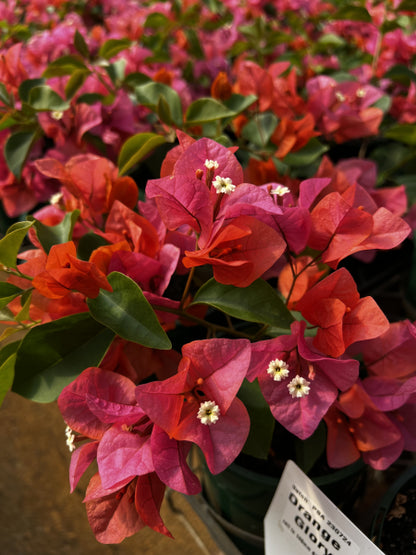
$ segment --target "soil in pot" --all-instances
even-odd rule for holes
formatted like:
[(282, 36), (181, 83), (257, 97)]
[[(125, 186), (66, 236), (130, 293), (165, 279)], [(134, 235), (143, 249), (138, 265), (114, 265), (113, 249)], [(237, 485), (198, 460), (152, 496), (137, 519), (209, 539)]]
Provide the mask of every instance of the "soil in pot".
[(396, 496), (392, 507), (387, 515), (384, 523), (380, 541), (380, 547), (386, 555), (416, 555), (416, 483), (412, 481), (411, 485), (404, 486)]

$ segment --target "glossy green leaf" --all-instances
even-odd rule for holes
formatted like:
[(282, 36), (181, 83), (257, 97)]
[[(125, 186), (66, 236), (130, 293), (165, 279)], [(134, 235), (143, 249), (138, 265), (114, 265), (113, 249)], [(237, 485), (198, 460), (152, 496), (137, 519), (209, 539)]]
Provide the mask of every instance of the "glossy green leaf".
[(412, 124), (398, 124), (393, 126), (385, 132), (384, 136), (412, 146), (416, 146), (416, 125)]
[(271, 112), (264, 112), (251, 119), (243, 128), (242, 135), (246, 140), (262, 148), (266, 146), (276, 127), (279, 119)]
[(320, 157), (329, 149), (329, 147), (320, 143), (318, 139), (312, 138), (303, 148), (296, 152), (290, 153), (283, 158), (283, 162), (288, 165), (293, 167), (304, 166), (309, 165)]
[(185, 117), (187, 125), (197, 125), (222, 119), (236, 116), (236, 112), (217, 100), (208, 97), (198, 99), (191, 103), (188, 108)]
[(154, 12), (154, 13), (149, 14), (146, 19), (144, 24), (144, 28), (153, 29), (157, 30), (162, 28), (169, 24), (170, 22), (169, 18), (163, 14), (158, 12)]
[(15, 368), (15, 377), (12, 389), (17, 393), (38, 402), (50, 402), (56, 400), (63, 388), (71, 382), (86, 368), (92, 366), (98, 366), (114, 338), (114, 333), (97, 322), (87, 313), (82, 313), (69, 316), (32, 328), (23, 339), (17, 352)]
[(127, 63), (125, 59), (121, 58), (121, 59), (115, 61), (106, 66), (105, 68), (112, 82), (116, 87), (120, 87), (124, 79), (125, 73), (126, 63)]
[(76, 49), (84, 58), (88, 59), (90, 55), (88, 46), (82, 34), (77, 30), (75, 31), (74, 38), (74, 45)]
[(22, 294), (23, 290), (20, 288), (10, 283), (4, 282), (0, 282), (0, 310), (7, 306), (9, 302), (10, 302), (15, 298)]
[(266, 281), (259, 279), (246, 288), (241, 288), (230, 285), (226, 285), (216, 282), (214, 278), (211, 278), (199, 289), (195, 295), (192, 305), (199, 304), (205, 304), (218, 309), (234, 317), (247, 321), (260, 323), (283, 328), (289, 328), (294, 319), (291, 313), (284, 304), (282, 300), (275, 289), (270, 286)]
[(161, 121), (162, 121), (168, 125), (172, 125), (171, 126), (175, 125), (170, 108), (170, 107), (164, 96), (160, 96), (159, 99), (156, 109), (156, 111)]
[(108, 275), (108, 280), (113, 289), (112, 293), (102, 289), (96, 298), (87, 300), (91, 315), (99, 322), (111, 329), (118, 335), (125, 339), (151, 348), (167, 350), (172, 348), (171, 342), (161, 326), (154, 311), (137, 284), (123, 273), (113, 272)]
[(65, 96), (68, 100), (72, 98), (75, 94), (81, 87), (90, 73), (89, 71), (83, 70), (76, 70), (70, 77), (67, 82), (65, 86)]
[(80, 70), (88, 71), (88, 68), (80, 56), (69, 55), (65, 55), (51, 62), (43, 73), (43, 77), (46, 78), (69, 75), (72, 75), (75, 71)]
[(49, 86), (45, 85), (40, 85), (32, 88), (29, 92), (28, 104), (37, 111), (64, 111), (69, 108), (69, 102), (65, 100)]
[(3, 363), (0, 363), (0, 406), (1, 406), (7, 393), (11, 389), (14, 377), (14, 370), (16, 357), (16, 353), (12, 353)]
[(391, 107), (392, 101), (391, 97), (388, 95), (382, 95), (376, 102), (371, 105), (374, 107), (376, 107), (380, 109), (385, 113), (387, 113)]
[(243, 453), (262, 459), (268, 459), (270, 446), (272, 441), (275, 424), (275, 420), (265, 399), (261, 391), (257, 379), (251, 383), (245, 379), (238, 393), (239, 399), (243, 402), (249, 414), (250, 420), (250, 432), (243, 449)]
[(33, 79), (28, 79), (23, 81), (20, 85), (18, 91), (18, 95), (22, 102), (29, 102), (29, 94), (32, 89), (37, 86), (43, 85), (45, 83), (45, 79), (41, 78), (35, 78)]
[(121, 39), (110, 39), (105, 42), (100, 48), (98, 54), (99, 57), (108, 60), (116, 55), (120, 52), (126, 49), (131, 45), (131, 41), (126, 38)]
[(29, 229), (33, 224), (33, 222), (17, 222), (8, 229), (6, 234), (0, 241), (0, 263), (10, 268), (16, 268), (17, 262), (17, 255)]
[(156, 148), (165, 143), (165, 139), (163, 136), (153, 133), (139, 133), (129, 138), (123, 145), (119, 154), (118, 161), (119, 175), (124, 175), (135, 165)]
[(62, 221), (58, 224), (54, 226), (48, 226), (28, 215), (28, 220), (33, 221), (37, 236), (45, 252), (48, 253), (53, 245), (65, 243), (71, 240), (74, 226), (79, 216), (80, 212), (79, 210), (73, 210), (75, 211), (66, 213)]
[(238, 94), (232, 94), (231, 97), (223, 101), (224, 105), (233, 112), (233, 117), (241, 113), (252, 105), (258, 98), (257, 96), (252, 94), (246, 96)]
[(127, 75), (124, 80), (124, 83), (130, 87), (134, 89), (134, 87), (143, 85), (143, 84), (152, 82), (151, 78), (145, 74), (138, 72), (132, 72)]
[(78, 241), (77, 252), (77, 256), (82, 260), (88, 261), (93, 251), (98, 248), (106, 245), (111, 244), (100, 235), (98, 235), (92, 232), (89, 232), (82, 235)]
[(6, 162), (10, 170), (15, 175), (16, 179), (20, 179), (21, 173), (26, 160), (31, 148), (37, 137), (36, 131), (17, 131), (10, 135), (5, 144), (4, 149), (4, 154)]
[(29, 320), (30, 320), (30, 311), (32, 294), (32, 290), (29, 290), (24, 292), (21, 298), (21, 308), (17, 315), (15, 317), (15, 321), (19, 322), (23, 322)]
[(161, 97), (164, 98), (169, 107), (172, 121), (178, 126), (181, 126), (183, 117), (182, 112), (182, 104), (178, 93), (172, 88), (162, 83), (152, 81), (136, 87), (133, 89), (138, 102), (156, 112)]

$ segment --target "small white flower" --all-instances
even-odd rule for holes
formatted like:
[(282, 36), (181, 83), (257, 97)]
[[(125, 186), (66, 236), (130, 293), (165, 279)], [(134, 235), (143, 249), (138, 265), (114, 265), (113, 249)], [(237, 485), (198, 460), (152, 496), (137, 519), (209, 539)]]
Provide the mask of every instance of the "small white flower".
[(228, 194), (232, 193), (235, 189), (236, 188), (234, 184), (232, 182), (231, 178), (228, 177), (224, 178), (220, 176), (216, 176), (212, 184), (218, 193), (223, 193)]
[(270, 194), (280, 196), (284, 196), (285, 194), (290, 193), (290, 189), (286, 186), (282, 185), (279, 184), (279, 185), (270, 191)]
[(366, 95), (366, 90), (363, 88), (358, 88), (356, 92), (356, 96), (359, 98), (364, 98)]
[(335, 97), (336, 97), (338, 101), (343, 102), (347, 99), (341, 91), (336, 91), (335, 93)]
[(204, 164), (207, 169), (218, 169), (219, 165), (217, 161), (213, 160), (210, 160), (206, 159)]
[(293, 398), (301, 398), (308, 395), (310, 390), (309, 386), (310, 382), (298, 375), (292, 379), (288, 386), (287, 385), (289, 392)]
[(276, 381), (281, 381), (286, 378), (289, 374), (289, 367), (285, 361), (279, 359), (275, 359), (270, 362), (266, 372)]
[(60, 111), (56, 110), (51, 112), (51, 116), (54, 120), (58, 121), (61, 120), (64, 114), (63, 111)]
[(75, 436), (73, 433), (72, 429), (68, 426), (67, 425), (65, 432), (66, 438), (66, 444), (68, 447), (70, 452), (73, 452), (76, 448), (76, 446), (74, 444)]
[(220, 410), (218, 406), (214, 401), (207, 401), (201, 403), (197, 415), (198, 419), (200, 419), (202, 424), (209, 425), (214, 424), (219, 420)]
[(58, 205), (62, 199), (63, 197), (63, 196), (62, 192), (57, 192), (51, 196), (49, 200), (50, 204), (54, 205)]

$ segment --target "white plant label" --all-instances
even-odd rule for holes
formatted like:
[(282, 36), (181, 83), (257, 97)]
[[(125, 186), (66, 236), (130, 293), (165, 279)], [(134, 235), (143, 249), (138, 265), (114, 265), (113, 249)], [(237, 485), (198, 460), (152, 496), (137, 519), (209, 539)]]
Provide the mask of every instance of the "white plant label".
[(286, 465), (283, 474), (264, 521), (265, 539), (265, 555), (383, 555), (382, 551), (369, 540), (324, 494), (297, 466), (294, 462), (289, 460)]

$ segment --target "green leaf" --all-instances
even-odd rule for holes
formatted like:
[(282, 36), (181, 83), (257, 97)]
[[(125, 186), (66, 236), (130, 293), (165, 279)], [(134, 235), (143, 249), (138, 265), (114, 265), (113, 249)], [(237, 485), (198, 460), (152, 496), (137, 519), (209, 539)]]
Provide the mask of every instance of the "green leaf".
[(81, 57), (72, 55), (65, 55), (51, 62), (43, 73), (42, 77), (47, 78), (60, 76), (71, 75), (76, 71), (79, 70), (89, 71), (87, 67)]
[(117, 87), (121, 86), (125, 76), (126, 60), (122, 58), (106, 66), (105, 68), (113, 84)]
[(232, 111), (234, 115), (238, 115), (251, 106), (258, 98), (256, 95), (250, 95), (246, 96), (238, 94), (232, 94), (231, 97), (223, 101), (223, 103), (226, 107)]
[(30, 318), (30, 311), (32, 294), (32, 290), (29, 290), (24, 292), (21, 298), (21, 309), (17, 315), (15, 317), (15, 321), (19, 322), (23, 322), (29, 320)]
[(88, 46), (82, 34), (77, 30), (76, 29), (74, 36), (74, 45), (76, 49), (83, 57), (88, 59), (90, 55), (89, 51)]
[(196, 100), (190, 104), (187, 110), (185, 118), (187, 125), (197, 125), (222, 119), (236, 116), (236, 112), (228, 108), (227, 106), (215, 99), (206, 97), (207, 98), (201, 98)]
[(126, 38), (121, 39), (110, 39), (105, 42), (100, 48), (98, 54), (99, 57), (108, 60), (116, 55), (120, 52), (126, 49), (131, 45), (131, 41)]
[(72, 212), (66, 213), (62, 221), (58, 224), (54, 226), (48, 226), (28, 215), (28, 220), (33, 221), (37, 236), (46, 253), (48, 253), (53, 245), (65, 243), (71, 240), (74, 226), (79, 216), (80, 212), (79, 210), (75, 210)]
[(29, 101), (29, 94), (32, 88), (42, 85), (46, 82), (43, 78), (35, 78), (33, 79), (28, 79), (22, 82), (19, 87), (18, 91), (18, 95), (22, 102), (24, 102), (28, 103)]
[(10, 170), (15, 175), (16, 179), (20, 179), (21, 173), (26, 160), (32, 146), (37, 137), (37, 131), (18, 131), (10, 135), (5, 144), (4, 151), (6, 162)]
[(318, 38), (317, 44), (318, 46), (322, 46), (326, 48), (331, 47), (340, 47), (345, 45), (346, 43), (345, 39), (334, 33), (327, 33)]
[(149, 108), (153, 111), (157, 112), (157, 108), (161, 97), (163, 97), (169, 106), (172, 121), (174, 122), (177, 127), (181, 126), (183, 118), (181, 101), (178, 93), (172, 88), (162, 83), (152, 81), (152, 82), (137, 86), (134, 89), (135, 96), (140, 104)]
[(81, 70), (76, 70), (70, 77), (65, 86), (65, 96), (67, 100), (71, 99), (74, 95), (81, 87), (90, 73), (89, 71)]
[(29, 92), (28, 104), (37, 111), (64, 111), (70, 107), (69, 102), (60, 97), (52, 88), (46, 85), (40, 85), (32, 88)]
[(185, 33), (189, 47), (189, 52), (191, 56), (197, 59), (204, 59), (204, 52), (202, 48), (199, 40), (198, 35), (194, 29), (190, 28), (185, 29)]
[(103, 95), (98, 93), (84, 93), (77, 98), (76, 101), (77, 104), (82, 103), (89, 104), (87, 105), (92, 105), (98, 102), (104, 105), (110, 105), (114, 102), (114, 98), (115, 98), (114, 94)]
[(288, 165), (294, 167), (301, 166), (305, 166), (310, 164), (320, 157), (324, 153), (329, 149), (329, 147), (320, 143), (318, 139), (312, 138), (303, 148), (296, 152), (290, 153), (284, 157), (283, 162)]
[(16, 357), (15, 353), (9, 356), (0, 366), (0, 406), (1, 406), (7, 393), (11, 389), (14, 377), (14, 369)]
[(403, 0), (399, 5), (396, 11), (412, 11), (416, 12), (416, 0)]
[(277, 125), (278, 121), (277, 117), (272, 112), (264, 112), (251, 119), (243, 128), (242, 135), (245, 139), (262, 148), (266, 146), (270, 139)]
[(175, 123), (172, 117), (170, 107), (167, 101), (164, 96), (160, 96), (159, 99), (156, 109), (156, 111), (161, 121), (162, 121), (168, 125), (172, 126), (176, 124)]
[(108, 275), (108, 280), (113, 289), (112, 293), (102, 289), (96, 298), (87, 300), (91, 315), (99, 322), (111, 329), (118, 335), (125, 339), (151, 348), (166, 350), (172, 349), (171, 342), (161, 326), (154, 311), (137, 284), (127, 276), (118, 272), (113, 272)]
[(69, 316), (32, 328), (23, 339), (17, 352), (15, 368), (15, 377), (12, 389), (17, 393), (38, 402), (50, 402), (56, 400), (63, 388), (70, 383), (86, 368), (99, 365), (114, 337), (114, 333), (97, 322), (87, 313), (82, 313)]
[(153, 133), (139, 133), (129, 138), (123, 145), (119, 153), (118, 162), (119, 174), (120, 176), (125, 174), (136, 164), (157, 147), (165, 143), (165, 139), (163, 136)]
[(257, 379), (251, 383), (245, 379), (238, 393), (238, 396), (247, 409), (250, 419), (250, 431), (243, 450), (244, 453), (261, 459), (267, 459), (273, 435), (275, 424), (275, 420), (265, 399), (260, 389)]
[(405, 65), (397, 64), (390, 68), (384, 75), (384, 77), (400, 83), (406, 86), (409, 86), (411, 81), (416, 82), (416, 73), (406, 66)]
[(291, 313), (284, 304), (282, 300), (275, 289), (270, 286), (266, 281), (259, 279), (246, 288), (241, 288), (230, 285), (226, 285), (216, 282), (214, 278), (211, 278), (198, 290), (191, 305), (200, 304), (205, 304), (216, 308), (234, 317), (247, 321), (260, 323), (283, 328), (289, 328), (294, 319)]
[(168, 17), (163, 14), (158, 12), (156, 12), (149, 14), (149, 15), (146, 19), (144, 24), (144, 28), (154, 29), (157, 30), (166, 26), (170, 23), (170, 21)]
[(4, 83), (0, 83), (0, 101), (7, 106), (12, 106), (12, 99), (8, 92)]
[(374, 107), (376, 107), (380, 109), (385, 113), (387, 113), (390, 108), (392, 103), (392, 98), (388, 95), (382, 95), (376, 102), (371, 105)]
[(124, 83), (128, 86), (134, 89), (136, 86), (140, 86), (144, 84), (152, 82), (152, 79), (148, 76), (142, 73), (138, 72), (134, 72), (127, 75), (124, 80)]
[(15, 298), (22, 294), (23, 290), (20, 288), (10, 283), (4, 282), (0, 282), (0, 310), (7, 306), (9, 302), (10, 302)]
[(92, 232), (87, 233), (83, 234), (79, 240), (77, 250), (77, 256), (82, 260), (88, 261), (93, 251), (98, 248), (103, 246), (111, 244), (105, 239), (103, 237)]
[(17, 262), (17, 256), (23, 241), (24, 240), (29, 229), (33, 224), (33, 222), (17, 222), (8, 229), (6, 234), (0, 241), (0, 263), (1, 263), (10, 268), (16, 268)]
[(334, 14), (331, 18), (338, 20), (343, 20), (360, 21), (372, 23), (372, 19), (371, 16), (366, 8), (362, 6), (357, 6), (351, 5), (353, 6), (347, 6), (343, 7)]
[(393, 126), (388, 130), (384, 134), (384, 136), (412, 146), (416, 145), (416, 124), (398, 124)]

